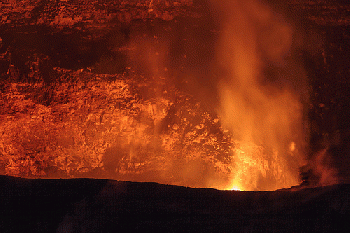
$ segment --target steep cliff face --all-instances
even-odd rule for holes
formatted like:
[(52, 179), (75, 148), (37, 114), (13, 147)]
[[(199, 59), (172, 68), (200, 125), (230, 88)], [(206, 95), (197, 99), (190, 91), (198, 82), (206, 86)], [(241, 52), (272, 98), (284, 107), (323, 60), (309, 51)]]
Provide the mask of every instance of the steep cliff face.
[[(226, 183), (230, 160), (227, 155), (232, 144), (229, 134), (222, 129), (215, 114), (204, 109), (202, 104), (188, 93), (175, 87), (173, 82), (165, 79), (157, 70), (167, 73), (165, 64), (157, 64), (157, 57), (162, 51), (163, 41), (183, 25), (185, 19), (197, 19), (202, 17), (189, 2), (157, 1), (59, 2), (55, 1), (23, 2), (10, 2), (4, 5), (2, 31), (2, 108), (3, 136), (1, 144), (4, 148), (1, 160), (1, 173), (11, 175), (30, 177), (85, 177), (110, 178), (128, 180), (153, 181), (201, 187), (218, 186), (215, 180)], [(182, 23), (175, 22), (174, 17)]]
[[(148, 22), (155, 20), (168, 21), (191, 13), (190, 7), (193, 4), (189, 1), (73, 1), (55, 1), (45, 0), (43, 1), (9, 1), (1, 3), (2, 10), (0, 14), (2, 46), (1, 48), (3, 64), (6, 51), (10, 52), (12, 56), (12, 61), (21, 75), (27, 75), (29, 67), (25, 63), (29, 61), (35, 61), (34, 55), (47, 57), (57, 66), (76, 69), (94, 65), (103, 55), (110, 54), (123, 57), (124, 55), (110, 49), (118, 50), (123, 49), (129, 37), (131, 21), (135, 22), (139, 21)], [(121, 64), (115, 71), (120, 71), (124, 68), (125, 64)], [(1, 71), (3, 75), (6, 68), (4, 63)], [(119, 62), (123, 63), (123, 58), (117, 58)], [(114, 72), (110, 71), (99, 70), (103, 72)]]
[[(1, 13), (2, 19), (1, 23), (27, 22), (31, 23), (44, 24), (72, 25), (78, 22), (89, 23), (104, 23), (115, 17), (116, 17), (121, 21), (130, 21), (136, 19), (150, 19), (155, 18), (172, 19), (166, 17), (174, 17), (181, 14), (184, 14), (185, 9), (193, 5), (193, 1), (189, 0), (181, 0), (177, 1), (173, 0), (134, 0), (122, 1), (118, 0), (104, 1), (95, 1), (75, 0), (71, 1), (39, 0), (6, 0), (1, 3), (2, 9)], [(169, 16), (164, 15), (169, 14)]]
[[(216, 55), (215, 47), (220, 39), (221, 26), (211, 8), (210, 1), (199, 0), (195, 1), (136, 0), (132, 1), (62, 1), (44, 0), (12, 1), (8, 0), (0, 2), (0, 44), (1, 132), (0, 173), (5, 174), (30, 177), (104, 177), (128, 180), (151, 181), (192, 186), (226, 188), (230, 185), (231, 173), (239, 166), (233, 160), (243, 154), (258, 154), (259, 160), (252, 156), (248, 160), (258, 168), (258, 177), (272, 176), (264, 171), (267, 165), (281, 171), (289, 166), (279, 165), (278, 158), (268, 156), (273, 150), (263, 145), (251, 145), (246, 153), (244, 145), (236, 140), (234, 135), (223, 128), (217, 112), (219, 101), (216, 80), (201, 78), (209, 76), (228, 75), (223, 69), (211, 66)], [(347, 94), (349, 90), (349, 16), (349, 4), (344, 1), (267, 1), (269, 7), (283, 15), (288, 25), (296, 32), (293, 41), (298, 47), (293, 53), (306, 68), (309, 85), (310, 103), (305, 100), (305, 127), (310, 133), (308, 148), (302, 153), (309, 154), (310, 162), (303, 169), (304, 179), (311, 179), (317, 184), (330, 170), (331, 180), (340, 174), (343, 180), (349, 176), (346, 165), (349, 161), (348, 150), (350, 102)], [(291, 75), (279, 68), (265, 71), (275, 77), (277, 72), (286, 76)], [(299, 144), (291, 142), (287, 147), (296, 154)], [(303, 82), (294, 82), (295, 87), (305, 86)], [(278, 178), (285, 179), (285, 172), (279, 172)], [(274, 84), (280, 85), (278, 79), (270, 78)], [(328, 153), (321, 152), (329, 147)]]

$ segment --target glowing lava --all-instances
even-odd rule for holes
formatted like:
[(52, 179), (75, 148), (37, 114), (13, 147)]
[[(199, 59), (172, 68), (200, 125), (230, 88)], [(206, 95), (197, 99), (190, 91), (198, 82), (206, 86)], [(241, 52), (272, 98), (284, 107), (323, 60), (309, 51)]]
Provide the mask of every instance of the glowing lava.
[(243, 190), (238, 186), (234, 186), (229, 190), (236, 191), (245, 191)]

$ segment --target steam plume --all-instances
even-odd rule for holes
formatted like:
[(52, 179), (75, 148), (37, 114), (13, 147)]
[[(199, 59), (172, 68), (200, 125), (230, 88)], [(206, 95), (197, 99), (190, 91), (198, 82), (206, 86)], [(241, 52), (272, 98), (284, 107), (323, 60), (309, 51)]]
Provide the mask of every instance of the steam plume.
[[(231, 132), (235, 141), (235, 149), (233, 149), (231, 179), (226, 188), (234, 188), (246, 190), (273, 190), (299, 184), (299, 169), (304, 163), (303, 155), (306, 142), (303, 121), (303, 101), (307, 100), (305, 88), (305, 75), (303, 69), (298, 65), (293, 56), (294, 38), (293, 26), (281, 15), (272, 10), (260, 1), (254, 0), (241, 1), (237, 0), (216, 1), (211, 0), (203, 4), (210, 10), (202, 12), (206, 19), (198, 22), (179, 22), (180, 27), (174, 35), (169, 35), (166, 40), (152, 47), (151, 43), (145, 43), (145, 37), (136, 39), (131, 43), (137, 46), (147, 45), (147, 51), (138, 49), (130, 55), (132, 62), (139, 64), (145, 64), (151, 76), (165, 75), (172, 79), (177, 87), (194, 95), (219, 115), (223, 127)], [(156, 56), (150, 55), (152, 50), (157, 50)]]
[[(234, 185), (249, 189), (273, 189), (292, 186), (298, 184), (298, 168), (303, 162), (301, 151), (305, 140), (303, 132), (303, 113), (300, 94), (295, 91), (295, 83), (305, 78), (303, 72), (291, 74), (291, 68), (296, 66), (292, 58), (293, 33), (292, 28), (281, 16), (273, 12), (270, 8), (259, 1), (247, 0), (249, 1), (212, 1), (212, 5), (219, 13), (222, 32), (218, 43), (216, 57), (218, 66), (227, 74), (219, 80), (218, 85), (220, 104), (218, 111), (225, 127), (229, 128), (233, 133), (235, 138), (244, 143), (253, 143), (257, 145), (263, 145), (271, 150), (263, 156), (257, 154), (245, 155), (244, 159), (250, 162), (243, 162), (240, 155), (236, 153), (235, 162), (239, 171), (242, 166), (249, 166), (250, 175), (239, 173), (234, 175)], [(259, 182), (259, 176), (263, 177)]]

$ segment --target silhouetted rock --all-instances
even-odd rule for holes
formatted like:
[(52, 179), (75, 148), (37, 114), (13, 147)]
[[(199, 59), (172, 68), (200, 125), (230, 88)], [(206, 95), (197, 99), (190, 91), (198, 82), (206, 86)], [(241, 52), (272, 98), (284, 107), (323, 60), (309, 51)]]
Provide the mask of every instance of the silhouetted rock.
[(340, 185), (312, 188), (298, 188), (264, 192), (221, 191), (213, 189), (198, 189), (152, 183), (144, 183), (86, 179), (31, 180), (4, 176), (0, 176), (0, 228), (1, 232), (133, 232), (159, 231), (172, 232), (341, 232), (349, 226), (348, 218), (350, 213), (350, 185)]

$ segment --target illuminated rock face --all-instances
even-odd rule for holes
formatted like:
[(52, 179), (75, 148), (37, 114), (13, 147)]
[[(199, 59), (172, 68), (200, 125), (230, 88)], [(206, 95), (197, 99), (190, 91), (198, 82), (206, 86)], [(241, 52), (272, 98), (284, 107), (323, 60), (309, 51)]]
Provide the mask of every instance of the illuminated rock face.
[[(233, 185), (231, 180), (233, 175), (245, 177), (248, 182), (256, 182), (251, 174), (271, 177), (268, 166), (276, 166), (277, 157), (269, 162), (264, 147), (260, 146), (243, 144), (233, 139), (230, 133), (221, 127), (219, 119), (214, 114), (203, 110), (203, 107), (190, 96), (173, 89), (168, 90), (151, 98), (142, 99), (141, 86), (154, 87), (154, 92), (165, 87), (159, 80), (153, 86), (150, 80), (139, 80), (136, 85), (132, 81), (123, 79), (124, 75), (94, 75), (88, 72), (57, 70), (61, 77), (66, 76), (66, 80), (48, 86), (43, 83), (9, 83), (2, 94), (3, 106), (1, 130), (2, 135), (1, 142), (2, 153), (1, 162), (3, 174), (27, 177), (53, 177), (58, 178), (87, 177), (142, 181), (148, 181), (197, 187), (213, 187), (221, 189), (231, 189)], [(41, 102), (46, 96), (50, 97), (50, 104), (44, 106)], [(238, 168), (243, 169), (242, 173), (237, 172)], [(242, 191), (243, 184), (237, 184)], [(241, 163), (233, 162), (235, 158)]]
[[(319, 92), (312, 93), (312, 112), (316, 118), (309, 128), (303, 108), (308, 102), (304, 71), (296, 59), (305, 45), (296, 34), (294, 24), (282, 15), (277, 14), (273, 8), (256, 1), (239, 2), (193, 1), (124, 1), (120, 5), (111, 0), (105, 3), (50, 1), (37, 5), (32, 1), (10, 2), (5, 4), (1, 13), (0, 68), (1, 84), (0, 173), (26, 177), (88, 177), (157, 182), (195, 187), (212, 187), (222, 189), (257, 190), (272, 190), (299, 184), (298, 169), (303, 165), (308, 143), (305, 131), (327, 135), (320, 128), (328, 126), (323, 117), (333, 102), (325, 103)], [(331, 57), (323, 49), (321, 67), (328, 70), (332, 63)], [(307, 15), (312, 22), (330, 23)], [(292, 8), (299, 8), (299, 2), (289, 3)], [(320, 83), (315, 81), (312, 85), (318, 89)], [(314, 148), (308, 153), (317, 155)], [(342, 24), (346, 23), (341, 13)]]
[[(202, 109), (199, 102), (195, 102), (191, 96), (169, 89), (160, 95), (145, 99), (141, 98), (140, 87), (145, 86), (157, 89), (163, 85), (158, 80), (155, 87), (150, 81), (139, 80), (134, 86), (133, 80), (125, 80), (122, 75), (109, 76), (59, 70), (60, 76), (67, 75), (67, 80), (48, 86), (43, 83), (10, 83), (4, 89), (2, 98), (4, 102), (2, 116), (1, 132), (3, 136), (1, 141), (2, 153), (1, 162), (3, 174), (30, 177), (88, 177), (146, 181), (153, 181), (198, 187), (210, 187), (225, 188), (229, 173), (233, 143), (228, 133), (223, 132), (218, 119)], [(46, 106), (40, 103), (44, 95), (50, 95), (50, 104)]]

